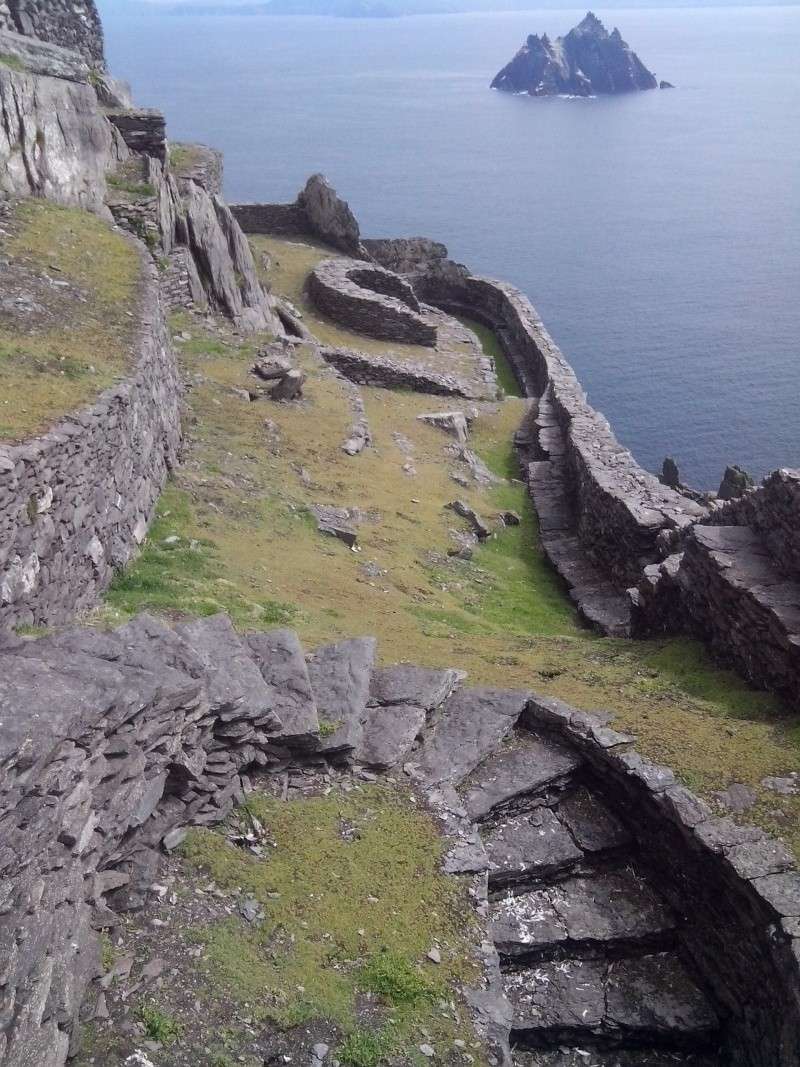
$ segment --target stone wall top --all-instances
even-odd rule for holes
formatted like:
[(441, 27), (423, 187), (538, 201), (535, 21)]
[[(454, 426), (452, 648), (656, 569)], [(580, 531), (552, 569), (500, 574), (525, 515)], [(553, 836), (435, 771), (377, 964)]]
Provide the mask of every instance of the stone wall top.
[(6, 0), (0, 6), (0, 28), (12, 29), (21, 34), (62, 46), (78, 53), (95, 68), (103, 68), (105, 64), (103, 33), (100, 17), (94, 0)]
[(168, 472), (176, 462), (180, 439), (180, 380), (162, 309), (156, 268), (140, 244), (143, 274), (132, 366), (126, 377), (100, 395), (92, 405), (63, 419), (45, 434), (19, 445), (0, 445), (0, 627), (61, 624), (71, 619), (77, 611), (94, 606), (99, 593), (109, 584), (116, 569), (124, 565), (142, 541)]

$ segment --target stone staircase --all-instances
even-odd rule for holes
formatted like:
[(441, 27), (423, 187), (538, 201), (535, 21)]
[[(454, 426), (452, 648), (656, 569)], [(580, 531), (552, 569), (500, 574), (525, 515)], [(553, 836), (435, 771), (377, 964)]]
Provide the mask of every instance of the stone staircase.
[[(188, 826), (218, 823), (245, 795), (248, 775), (322, 762), (357, 764), (372, 773), (402, 769), (444, 821), (444, 834), (452, 839), (444, 869), (483, 880), (481, 912), (488, 926), (488, 981), (475, 1003), (502, 1061), (512, 1053), (520, 1065), (720, 1064), (721, 1024), (687, 960), (680, 938), (682, 920), (661, 897), (622, 811), (612, 810), (590, 759), (532, 711), (543, 702), (529, 692), (465, 687), (461, 671), (408, 666), (376, 667), (374, 638), (343, 640), (306, 655), (296, 634), (287, 630), (240, 635), (223, 615), (173, 625), (143, 614), (113, 632), (76, 630), (31, 641), (8, 635), (0, 639), (0, 767), (4, 796), (0, 827), (13, 847), (15, 829), (31, 835), (32, 807), (9, 829), (28, 797), (41, 795), (56, 764), (61, 784), (77, 745), (82, 761), (77, 785), (54, 824), (55, 799), (41, 832), (50, 831), (82, 873), (95, 928), (118, 922), (113, 913), (142, 905), (156, 876), (159, 849), (177, 846)], [(25, 1009), (36, 961), (32, 959), (4, 987), (12, 999), (8, 1064), (29, 1063), (31, 1014)], [(7, 853), (1, 875), (21, 885), (20, 907), (29, 923), (30, 882), (56, 880), (70, 867), (48, 847), (46, 864), (38, 869), (29, 848), (17, 874)], [(10, 944), (23, 922), (13, 900), (0, 919), (0, 936)], [(599, 745), (627, 749), (628, 738), (598, 725), (587, 727)], [(77, 985), (73, 1001), (94, 973), (65, 963)], [(55, 935), (47, 953), (55, 959), (74, 950)], [(51, 1019), (53, 1048), (69, 1013)]]
[(630, 606), (628, 598), (588, 556), (578, 532), (578, 519), (570, 491), (572, 480), (566, 469), (564, 433), (556, 418), (549, 386), (540, 398), (532, 405), (515, 436), (515, 443), (538, 519), (542, 549), (552, 565), (564, 580), (580, 616), (587, 625), (608, 636), (630, 636)]

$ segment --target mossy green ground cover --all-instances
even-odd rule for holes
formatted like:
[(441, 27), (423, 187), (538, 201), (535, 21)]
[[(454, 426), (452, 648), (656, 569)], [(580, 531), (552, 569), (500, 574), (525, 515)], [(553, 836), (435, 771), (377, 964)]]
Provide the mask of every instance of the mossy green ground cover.
[[(439, 1062), (464, 1062), (454, 1043), (462, 1041), (479, 1066), (484, 1060), (464, 1001), (464, 989), (479, 980), (480, 930), (468, 897), (467, 882), (441, 874), (440, 861), (445, 845), (436, 824), (407, 786), (344, 781), (319, 789), (316, 794), (286, 801), (258, 792), (229, 821), (228, 831), (256, 834), (266, 855), (258, 857), (233, 844), (224, 831), (192, 830), (183, 845), (176, 899), (148, 915), (158, 924), (139, 924), (134, 916), (114, 933), (114, 954), (132, 953), (136, 958), (130, 981), (139, 991), (109, 990), (112, 1024), (90, 1028), (77, 1067), (117, 1067), (143, 1039), (158, 1042), (157, 1062), (163, 1067), (216, 1063), (262, 1063), (266, 1052), (286, 1051), (304, 1063), (313, 1040), (325, 1040), (336, 1058), (352, 1067), (373, 1067), (382, 1062), (425, 1064), (420, 1043), (432, 1044)], [(164, 979), (148, 987), (137, 985), (138, 970), (155, 954), (164, 961)], [(243, 900), (257, 907), (257, 918), (249, 923), (239, 911)], [(441, 962), (428, 958), (435, 948)]]
[(88, 402), (124, 372), (129, 356), (134, 324), (133, 313), (140, 270), (139, 257), (130, 243), (103, 221), (89, 213), (37, 200), (18, 203), (9, 222), (9, 235), (2, 240), (2, 254), (10, 260), (4, 279), (6, 294), (25, 292), (20, 309), (0, 314), (0, 439), (19, 440), (45, 429), (62, 416)]
[[(375, 633), (383, 662), (407, 661), (468, 669), (471, 683), (533, 687), (582, 707), (612, 710), (619, 728), (634, 730), (644, 753), (675, 768), (691, 786), (708, 797), (735, 781), (750, 785), (759, 799), (747, 817), (782, 835), (800, 852), (800, 800), (774, 795), (760, 786), (762, 777), (787, 773), (800, 765), (800, 735), (795, 714), (768, 695), (751, 690), (733, 674), (716, 668), (699, 644), (682, 640), (639, 642), (598, 638), (580, 627), (562, 587), (540, 553), (535, 517), (520, 482), (464, 489), (450, 479), (449, 438), (415, 418), (424, 411), (458, 408), (458, 404), (415, 394), (362, 390), (375, 444), (358, 458), (340, 452), (353, 418), (345, 392), (309, 349), (298, 356), (308, 375), (306, 398), (299, 406), (245, 401), (237, 391), (254, 383), (248, 371), (255, 345), (180, 319), (175, 325), (193, 336), (180, 348), (191, 379), (188, 460), (161, 502), (158, 521), (140, 559), (111, 588), (106, 616), (115, 620), (142, 608), (166, 613), (229, 610), (239, 626), (262, 627), (289, 621), (309, 647), (347, 635)], [(525, 402), (512, 397), (501, 404), (482, 406), (471, 445), (506, 479), (518, 473), (510, 440), (522, 417)], [(449, 529), (461, 522), (444, 505), (461, 496), (488, 518), (508, 507), (522, 515), (522, 525), (501, 531), (467, 561), (448, 558)], [(314, 502), (361, 508), (376, 519), (359, 527), (359, 553), (318, 533), (307, 507)], [(409, 446), (416, 477), (403, 471)], [(302, 269), (288, 288), (295, 299)]]
[[(273, 847), (266, 862), (232, 848), (218, 832), (192, 831), (183, 848), (186, 861), (204, 871), (221, 889), (235, 888), (262, 904), (266, 918), (255, 928), (245, 928), (236, 918), (196, 931), (213, 985), (258, 1005), (257, 1012), (280, 1027), (291, 1027), (319, 1018), (333, 1022), (344, 1036), (357, 1037), (365, 1027), (359, 1011), (359, 994), (373, 994), (384, 1008), (369, 1028), (385, 1049), (412, 1049), (421, 1027), (445, 1047), (471, 1036), (463, 1012), (442, 1012), (441, 1002), (449, 1000), (462, 983), (477, 979), (478, 972), (470, 957), (477, 932), (463, 885), (440, 872), (443, 842), (431, 818), (417, 810), (409, 792), (377, 784), (345, 795), (337, 793), (285, 803), (261, 795), (249, 800), (248, 810), (267, 828)], [(429, 962), (426, 954), (436, 946), (442, 955), (441, 964)]]

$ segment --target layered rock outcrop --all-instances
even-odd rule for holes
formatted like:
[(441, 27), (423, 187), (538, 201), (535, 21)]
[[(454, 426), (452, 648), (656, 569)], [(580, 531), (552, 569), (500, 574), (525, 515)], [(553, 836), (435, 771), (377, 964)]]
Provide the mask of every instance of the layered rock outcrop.
[(234, 214), (247, 233), (314, 237), (351, 257), (369, 258), (361, 241), (359, 225), (348, 204), (342, 200), (323, 175), (315, 174), (310, 177), (293, 204), (240, 204), (231, 206)]
[(496, 75), (491, 84), (491, 88), (534, 96), (611, 94), (656, 88), (657, 80), (622, 38), (618, 28), (609, 33), (593, 13), (589, 12), (582, 21), (565, 36), (551, 42), (546, 34), (542, 36), (531, 35), (515, 57)]
[[(106, 176), (110, 168), (128, 151), (99, 109), (96, 91), (88, 82), (88, 72), (68, 54), (48, 46), (46, 50), (35, 46), (30, 50), (39, 62), (28, 61), (32, 69), (61, 71), (58, 76), (15, 70), (0, 64), (0, 192), (8, 195), (37, 196), (103, 213), (106, 191)], [(1, 48), (7, 35), (0, 35)]]

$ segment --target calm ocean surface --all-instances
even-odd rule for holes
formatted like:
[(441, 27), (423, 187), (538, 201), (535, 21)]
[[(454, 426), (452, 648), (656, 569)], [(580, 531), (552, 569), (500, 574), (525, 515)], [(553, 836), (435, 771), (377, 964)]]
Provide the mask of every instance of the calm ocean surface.
[(760, 476), (775, 466), (800, 466), (800, 47), (800, 7), (596, 11), (609, 27), (616, 25), (650, 68), (679, 88), (608, 99), (533, 99), (490, 92), (487, 84), (531, 32), (565, 33), (585, 10), (422, 17), (394, 20), (233, 17), (105, 16), (109, 56), (114, 72), (131, 80), (138, 102), (165, 109), (171, 138), (205, 141), (226, 151), (226, 195), (231, 200), (292, 200), (310, 172), (322, 170), (350, 202), (368, 236), (430, 235), (475, 270), (511, 280), (530, 296), (597, 406), (643, 464), (656, 471), (667, 452), (677, 457), (684, 478), (702, 487), (717, 487), (724, 464), (736, 461)]

